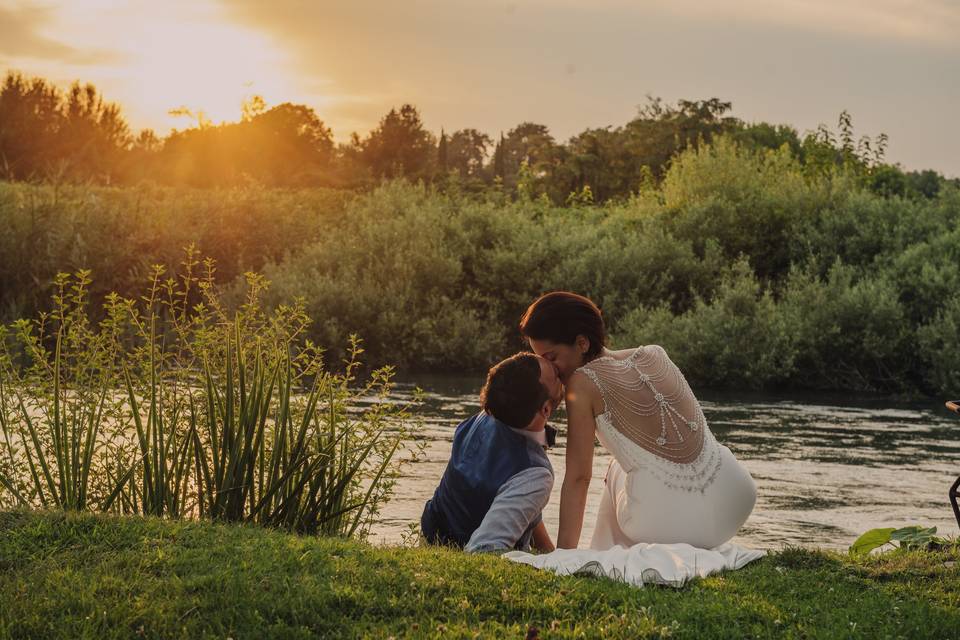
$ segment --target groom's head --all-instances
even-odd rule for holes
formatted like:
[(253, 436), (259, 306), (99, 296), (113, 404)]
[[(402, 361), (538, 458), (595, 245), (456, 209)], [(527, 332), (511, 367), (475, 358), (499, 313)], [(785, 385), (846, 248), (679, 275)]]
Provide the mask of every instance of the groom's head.
[(531, 353), (518, 353), (500, 362), (489, 370), (481, 395), (482, 408), (492, 416), (511, 427), (519, 429), (542, 430), (554, 409), (562, 398), (562, 387), (555, 368), (548, 360)]

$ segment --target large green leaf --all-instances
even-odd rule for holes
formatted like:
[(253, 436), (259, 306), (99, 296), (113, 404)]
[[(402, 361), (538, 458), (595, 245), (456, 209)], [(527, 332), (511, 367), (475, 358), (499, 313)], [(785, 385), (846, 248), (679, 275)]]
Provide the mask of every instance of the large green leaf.
[(891, 542), (891, 536), (895, 530), (894, 528), (877, 528), (868, 531), (861, 535), (853, 544), (849, 549), (850, 553), (855, 555), (866, 554), (873, 550)]
[(937, 528), (933, 527), (926, 528), (916, 525), (896, 529), (890, 536), (892, 540), (900, 542), (901, 546), (905, 548), (915, 547), (922, 548), (926, 548), (929, 543), (934, 541)]

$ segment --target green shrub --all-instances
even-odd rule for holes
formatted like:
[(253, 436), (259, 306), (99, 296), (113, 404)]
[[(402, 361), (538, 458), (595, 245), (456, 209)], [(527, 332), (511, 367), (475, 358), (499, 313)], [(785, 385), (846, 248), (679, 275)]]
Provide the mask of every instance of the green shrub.
[(950, 394), (951, 398), (957, 397), (960, 386), (960, 313), (960, 298), (954, 296), (947, 301), (932, 320), (918, 329), (917, 336), (921, 352), (922, 372), (923, 378), (931, 390), (938, 390)]
[[(376, 369), (365, 384), (358, 379), (360, 344), (353, 340), (346, 370), (338, 374), (325, 366), (321, 351), (302, 337), (310, 322), (301, 305), (281, 306), (268, 313), (259, 301), (267, 284), (260, 276), (248, 275), (245, 299), (236, 311), (228, 311), (217, 294), (211, 260), (201, 268), (190, 251), (181, 271), (166, 277), (163, 267), (155, 266), (148, 291), (139, 299), (108, 295), (104, 317), (97, 325), (90, 321), (88, 272), (58, 276), (53, 313), (0, 330), (0, 508), (24, 506), (253, 522), (305, 533), (364, 535), (391, 491), (403, 463), (397, 452), (411, 447), (414, 460), (421, 450), (412, 439), (419, 425), (402, 406), (389, 402), (392, 368)], [(193, 305), (194, 291), (202, 302)]]
[[(217, 258), (216, 283), (233, 283), (225, 302), (241, 305), (245, 271), (262, 269), (274, 285), (263, 295), (272, 308), (299, 300), (313, 321), (304, 331), (335, 362), (348, 358), (350, 334), (361, 334), (370, 364), (393, 363), (405, 370), (478, 371), (524, 346), (515, 327), (526, 306), (543, 292), (565, 288), (590, 297), (600, 305), (611, 333), (624, 339), (673, 340), (672, 351), (696, 364), (699, 378), (713, 385), (790, 386), (940, 393), (947, 392), (937, 349), (920, 345), (943, 342), (949, 322), (947, 303), (960, 283), (960, 189), (947, 182), (923, 198), (878, 195), (865, 186), (863, 176), (833, 162), (812, 173), (788, 148), (770, 150), (721, 137), (674, 157), (660, 187), (650, 180), (630, 199), (593, 206), (583, 190), (563, 208), (542, 197), (511, 198), (500, 188), (480, 193), (448, 187), (446, 192), (396, 179), (362, 195), (322, 190), (289, 191), (248, 188), (214, 191), (138, 188), (124, 190), (0, 184), (0, 213), (11, 232), (0, 237), (0, 314), (12, 320), (47, 308), (48, 283), (60, 269), (92, 268), (91, 294), (96, 319), (109, 290), (130, 298), (154, 262), (174, 268), (181, 248), (196, 239), (203, 253)], [(735, 357), (730, 350), (743, 335), (750, 337)], [(754, 345), (781, 351), (779, 355), (763, 354)], [(708, 342), (684, 345), (696, 334)]]
[(899, 300), (896, 286), (883, 274), (859, 276), (856, 269), (838, 262), (830, 269), (825, 279), (808, 272), (795, 271), (788, 280), (780, 305), (786, 325), (796, 346), (795, 382), (804, 386), (838, 389), (873, 390), (889, 390), (907, 387), (910, 383), (908, 354), (911, 340), (905, 309)]
[(804, 177), (801, 166), (786, 146), (776, 151), (743, 149), (729, 138), (721, 137), (712, 144), (689, 150), (676, 157), (664, 179), (662, 190), (666, 212), (678, 236), (702, 247), (708, 239), (714, 239), (730, 262), (745, 255), (756, 272), (763, 279), (779, 277), (789, 269), (793, 244), (798, 226), (811, 217), (829, 201), (829, 195), (821, 183), (811, 183)]
[(140, 288), (156, 263), (175, 270), (187, 245), (196, 245), (201, 253), (217, 261), (216, 281), (223, 283), (242, 277), (246, 271), (260, 271), (267, 261), (277, 261), (325, 232), (342, 213), (347, 193), (324, 189), (298, 190), (265, 190), (251, 187), (208, 191), (144, 186), (120, 188), (17, 184), (0, 182), (0, 218), (5, 232), (0, 235), (0, 322), (8, 322), (50, 309), (51, 284), (59, 272), (90, 271), (93, 279), (89, 287), (95, 313), (111, 291), (128, 297)]
[(698, 298), (693, 308), (675, 317), (665, 306), (637, 309), (622, 321), (614, 342), (621, 346), (655, 343), (663, 346), (691, 383), (746, 388), (762, 388), (787, 381), (794, 372), (795, 344), (770, 292), (763, 292), (760, 284), (745, 260), (739, 260), (725, 276), (711, 301)]

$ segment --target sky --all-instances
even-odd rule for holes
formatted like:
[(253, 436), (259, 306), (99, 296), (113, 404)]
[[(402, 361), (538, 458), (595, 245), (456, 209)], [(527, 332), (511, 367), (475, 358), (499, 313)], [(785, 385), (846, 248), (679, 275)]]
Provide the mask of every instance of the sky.
[(431, 0), (111, 1), (103, 0), (43, 1), (0, 0), (0, 69), (41, 76), (63, 87), (76, 80), (94, 83), (110, 101), (119, 102), (132, 129), (154, 128), (159, 134), (193, 125), (189, 117), (168, 115), (181, 106), (214, 122), (239, 120), (242, 101), (261, 94), (269, 105), (290, 101), (311, 106), (342, 142), (355, 131), (364, 136), (390, 108), (409, 101), (418, 107), (426, 126), (436, 133), (472, 126), (495, 137), (525, 120), (545, 124), (561, 142), (589, 127), (620, 126), (630, 120), (649, 95), (667, 100), (719, 98), (734, 103), (733, 115), (745, 120), (790, 124), (803, 133), (823, 123), (835, 129), (840, 111), (851, 112), (856, 136), (889, 135), (887, 160), (911, 169), (933, 168), (952, 178), (960, 176), (960, 0)]

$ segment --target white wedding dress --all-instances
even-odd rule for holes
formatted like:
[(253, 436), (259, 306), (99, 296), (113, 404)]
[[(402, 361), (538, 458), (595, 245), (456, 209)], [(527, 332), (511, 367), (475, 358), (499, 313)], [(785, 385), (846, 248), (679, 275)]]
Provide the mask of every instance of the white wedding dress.
[(504, 555), (509, 559), (564, 574), (585, 572), (604, 575), (640, 586), (648, 582), (680, 586), (692, 577), (701, 577), (723, 569), (737, 569), (764, 555), (761, 551), (749, 550), (729, 542), (749, 516), (756, 500), (756, 483), (728, 449), (716, 441), (686, 380), (661, 347), (653, 345), (638, 348), (624, 358), (608, 353), (578, 369), (595, 383), (604, 399), (604, 411), (596, 417), (597, 437), (613, 458), (608, 470), (590, 549), (562, 549), (539, 555), (514, 551)]

